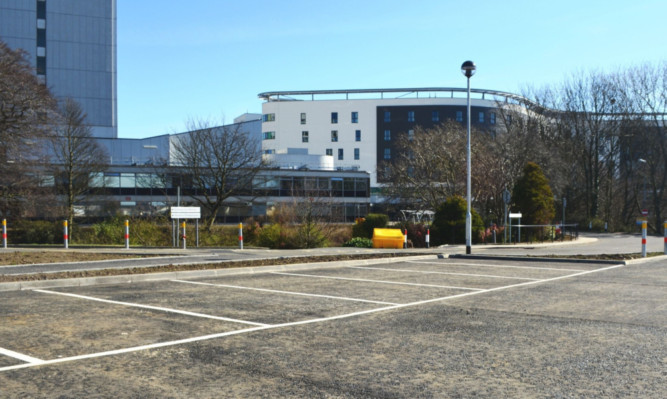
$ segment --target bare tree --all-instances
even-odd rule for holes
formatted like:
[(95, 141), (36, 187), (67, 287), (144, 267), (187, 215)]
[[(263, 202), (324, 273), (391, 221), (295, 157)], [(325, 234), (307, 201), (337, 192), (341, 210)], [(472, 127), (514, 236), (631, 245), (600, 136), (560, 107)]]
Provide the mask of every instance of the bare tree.
[(0, 209), (5, 217), (9, 213), (18, 214), (25, 213), (27, 209), (39, 196), (34, 195), (34, 189), (39, 186), (39, 180), (35, 178), (38, 174), (35, 168), (43, 156), (42, 138), (47, 135), (49, 123), (55, 108), (55, 103), (46, 86), (39, 81), (28, 61), (26, 53), (20, 50), (13, 50), (0, 40)]
[(101, 146), (92, 138), (91, 129), (85, 122), (86, 116), (78, 103), (71, 99), (66, 99), (62, 105), (61, 118), (56, 128), (55, 134), (51, 136), (51, 147), (53, 154), (51, 165), (56, 182), (56, 192), (64, 197), (66, 216), (70, 225), (74, 223), (74, 207), (76, 203), (82, 201), (90, 191), (93, 176), (105, 171), (107, 166), (104, 160), (108, 158)]
[(187, 122), (190, 133), (174, 136), (172, 152), (173, 164), (181, 168), (191, 179), (192, 188), (197, 192), (190, 197), (208, 211), (208, 230), (212, 227), (224, 202), (234, 195), (246, 195), (250, 193), (254, 177), (264, 164), (257, 140), (244, 131), (243, 124), (224, 125), (215, 127), (205, 120)]
[(396, 202), (409, 204), (418, 209), (435, 209), (447, 198), (465, 188), (465, 175), (466, 131), (460, 123), (449, 121), (430, 129), (424, 129), (418, 126), (414, 130), (414, 135), (400, 134), (396, 142), (396, 156), (391, 161), (380, 163), (378, 174), (382, 180), (389, 182), (384, 189), (387, 196)]

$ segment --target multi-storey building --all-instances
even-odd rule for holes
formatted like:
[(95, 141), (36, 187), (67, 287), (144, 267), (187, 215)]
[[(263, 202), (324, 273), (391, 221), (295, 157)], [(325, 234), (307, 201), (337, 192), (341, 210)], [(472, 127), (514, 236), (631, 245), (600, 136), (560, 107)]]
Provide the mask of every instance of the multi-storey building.
[[(332, 157), (335, 169), (355, 169), (369, 172), (371, 176), (371, 185), (375, 187), (382, 183), (377, 180), (377, 165), (384, 160), (391, 160), (396, 150), (394, 143), (399, 134), (409, 134), (418, 126), (429, 128), (450, 119), (464, 123), (467, 117), (467, 106), (466, 89), (450, 88), (407, 88), (403, 89), (294, 91), (270, 92), (260, 93), (259, 97), (263, 99), (262, 148), (265, 154), (282, 153), (299, 149), (310, 154), (324, 154)], [(471, 103), (472, 125), (478, 128), (493, 132), (497, 127), (497, 111), (499, 102), (522, 101), (522, 97), (509, 93), (487, 90), (473, 89)]]
[(87, 115), (87, 121), (91, 126), (94, 137), (117, 138), (116, 29), (116, 0), (1, 0), (0, 5), (0, 39), (13, 48), (22, 49), (28, 53), (30, 62), (35, 68), (37, 74), (46, 84), (57, 98), (71, 98), (79, 103)]

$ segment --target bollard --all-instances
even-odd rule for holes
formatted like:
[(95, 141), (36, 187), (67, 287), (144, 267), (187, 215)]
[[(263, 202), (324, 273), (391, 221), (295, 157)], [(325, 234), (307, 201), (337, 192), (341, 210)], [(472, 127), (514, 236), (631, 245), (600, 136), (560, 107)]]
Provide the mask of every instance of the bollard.
[(63, 224), (64, 228), (64, 236), (63, 234), (64, 240), (64, 248), (67, 249), (68, 247), (68, 242), (69, 238), (68, 233), (68, 222), (66, 219)]
[(239, 249), (243, 250), (243, 224), (241, 223), (239, 223)]
[(3, 219), (2, 224), (2, 232), (3, 248), (7, 249), (7, 232), (6, 219)]
[(430, 229), (431, 228), (427, 229), (426, 237), (425, 238), (426, 248), (430, 248)]
[(667, 220), (665, 221), (664, 222), (664, 227), (663, 225), (664, 231), (664, 254), (667, 255)]
[(406, 249), (407, 249), (407, 229), (405, 229), (404, 232), (404, 241), (403, 248)]
[(129, 243), (129, 220), (125, 220), (125, 237), (124, 235), (125, 241), (125, 249), (129, 249), (130, 248)]
[(185, 251), (186, 247), (186, 223), (184, 220), (182, 223), (182, 232), (183, 248)]
[(646, 250), (647, 236), (647, 221), (642, 221), (642, 249), (641, 256), (646, 258), (647, 254)]

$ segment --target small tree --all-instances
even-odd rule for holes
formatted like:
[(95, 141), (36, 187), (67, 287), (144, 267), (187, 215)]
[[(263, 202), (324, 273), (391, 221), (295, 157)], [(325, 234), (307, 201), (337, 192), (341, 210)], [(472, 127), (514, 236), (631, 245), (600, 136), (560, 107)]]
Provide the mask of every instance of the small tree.
[(513, 208), (522, 213), (522, 223), (527, 224), (547, 224), (551, 222), (555, 216), (555, 210), (553, 196), (548, 180), (543, 173), (540, 167), (536, 163), (528, 162), (524, 168), (522, 177), (520, 177), (514, 187), (512, 196), (513, 202)]
[[(445, 243), (454, 244), (460, 244), (465, 242), (465, 233), (467, 206), (465, 199), (460, 196), (456, 195), (449, 198), (437, 208), (432, 227), (433, 240), (436, 245)], [(471, 211), (472, 217), (472, 236), (473, 242), (479, 242), (481, 234), (484, 229), (484, 224), (482, 218), (473, 208)]]

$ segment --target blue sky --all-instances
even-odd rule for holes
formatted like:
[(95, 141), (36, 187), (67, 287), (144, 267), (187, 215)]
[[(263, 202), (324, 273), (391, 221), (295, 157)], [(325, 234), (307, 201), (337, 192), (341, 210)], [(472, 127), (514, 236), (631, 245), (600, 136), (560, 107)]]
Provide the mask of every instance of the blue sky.
[(117, 0), (119, 137), (138, 138), (183, 131), (187, 119), (198, 118), (230, 122), (244, 112), (261, 113), (261, 101), (256, 97), (259, 92), (283, 90), (384, 88), (441, 86), (446, 87), (465, 87), (465, 79), (460, 72), (460, 63), (469, 59), (476, 62), (478, 69), (471, 81), (472, 87), (517, 92), (528, 86), (556, 85), (574, 74), (592, 71), (614, 71), (628, 66), (667, 60), (667, 2), (663, 0), (606, 1), (590, 0), (531, 1), (369, 0), (338, 1), (290, 0)]

